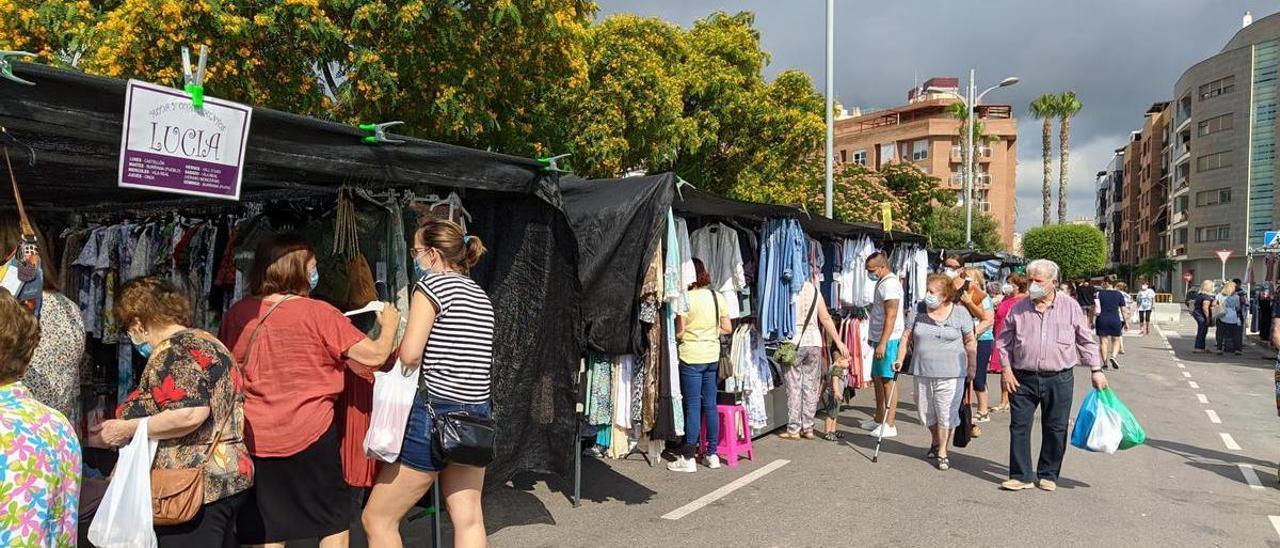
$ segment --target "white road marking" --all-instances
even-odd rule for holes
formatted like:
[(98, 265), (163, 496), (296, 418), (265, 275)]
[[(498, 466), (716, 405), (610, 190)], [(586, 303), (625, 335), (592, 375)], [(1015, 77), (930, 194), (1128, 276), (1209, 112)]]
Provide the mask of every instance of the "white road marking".
[(1205, 411), (1210, 421), (1215, 424), (1221, 424), (1222, 422), (1220, 418), (1214, 410), (1210, 409), (1206, 409)]
[(1207, 396), (1204, 394), (1196, 394), (1197, 400), (1198, 398), (1199, 403), (1204, 404), (1208, 404), (1209, 402)]
[(673, 520), (678, 520), (720, 499), (770, 473), (788, 464), (789, 460), (780, 459), (774, 461), (731, 482), (685, 505), (662, 516), (662, 519)]
[(1193, 381), (1188, 381), (1189, 386), (1194, 389), (1200, 389), (1199, 384)]
[(1186, 378), (1190, 378), (1191, 377), (1191, 373), (1187, 371), (1182, 371), (1182, 375)]
[(1172, 332), (1163, 333), (1163, 335), (1167, 338), (1179, 338), (1183, 335), (1175, 331), (1170, 331)]
[(1181, 363), (1176, 363), (1177, 367), (1181, 369), (1185, 369), (1185, 365)]
[(1238, 451), (1242, 449), (1235, 441), (1231, 435), (1227, 433), (1219, 433), (1220, 436), (1224, 444), (1228, 450)]
[(1280, 516), (1276, 516), (1268, 516), (1271, 523), (1279, 536), (1280, 534)]
[(1248, 464), (1238, 464), (1242, 474), (1251, 489), (1260, 490), (1264, 488), (1254, 468)]

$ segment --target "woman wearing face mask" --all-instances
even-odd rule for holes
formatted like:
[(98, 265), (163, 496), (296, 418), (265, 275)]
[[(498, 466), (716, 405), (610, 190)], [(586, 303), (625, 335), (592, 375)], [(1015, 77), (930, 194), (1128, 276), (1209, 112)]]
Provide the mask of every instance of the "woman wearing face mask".
[[(1022, 274), (1013, 274), (1008, 277), (1006, 285), (1006, 297), (997, 308), (994, 318), (993, 332), (995, 336), (999, 336), (1004, 327), (1005, 321), (1014, 305), (1021, 300), (1027, 297), (1028, 289), (1028, 278)], [(991, 411), (999, 412), (1008, 411), (1010, 407), (1010, 394), (1002, 382), (1001, 387), (1001, 396), (1000, 403)], [(991, 371), (997, 373), (1002, 373), (1004, 365), (1000, 362), (998, 353), (993, 351), (991, 363)]]
[(485, 468), (450, 461), (432, 451), (433, 433), (431, 416), (464, 411), (473, 416), (489, 417), (491, 410), (490, 397), (494, 319), (492, 303), (485, 291), (467, 275), (487, 251), (478, 237), (466, 235), (458, 225), (444, 220), (427, 220), (415, 233), (413, 254), (421, 276), (413, 290), (409, 319), (400, 349), (400, 362), (411, 368), (422, 367), (418, 393), (409, 416), (399, 462), (383, 465), (361, 518), (371, 547), (401, 546), (399, 526), (412, 507), (425, 495), (438, 479), (454, 533), (454, 547), (484, 547), (486, 538), (481, 501)]
[(1144, 280), (1138, 293), (1136, 298), (1141, 334), (1145, 336), (1150, 335), (1151, 318), (1156, 296), (1155, 291)]
[(1193, 353), (1206, 353), (1208, 328), (1212, 319), (1212, 306), (1216, 298), (1215, 294), (1216, 283), (1212, 280), (1203, 280), (1200, 289), (1193, 300), (1191, 308), (1191, 314), (1197, 325), (1197, 329)]
[(127, 283), (118, 295), (114, 312), (139, 354), (148, 359), (138, 386), (119, 407), (118, 419), (106, 420), (88, 437), (89, 446), (117, 448), (130, 442), (142, 418), (147, 418), (148, 439), (159, 441), (153, 467), (157, 469), (178, 469), (203, 467), (204, 505), (191, 522), (155, 528), (160, 547), (236, 546), (234, 531), (237, 514), (253, 481), (254, 467), (244, 444), (243, 381), (234, 359), (224, 345), (209, 332), (190, 328), (191, 305), (186, 296), (168, 282), (151, 276)]
[(348, 529), (353, 517), (353, 494), (344, 481), (340, 450), (339, 426), (335, 420), (335, 403), (344, 388), (344, 368), (363, 368), (365, 373), (382, 368), (391, 354), (401, 315), (388, 303), (379, 315), (380, 335), (375, 339), (368, 338), (334, 307), (309, 296), (319, 282), (316, 257), (307, 242), (297, 235), (279, 235), (263, 242), (256, 251), (249, 279), (251, 296), (233, 305), (224, 318), (219, 338), (231, 349), (244, 374), (246, 441), (256, 472), (256, 481), (238, 521), (237, 536), (241, 544), (283, 546), (287, 541), (320, 538), (322, 548), (348, 546)]
[[(948, 276), (935, 274), (928, 277), (926, 294), (924, 298), (925, 312), (914, 307), (908, 317), (904, 340), (908, 341), (912, 356), (912, 371), (915, 376), (916, 399), (921, 419), (932, 435), (932, 444), (926, 456), (937, 459), (938, 470), (949, 470), (948, 445), (953, 430), (960, 425), (959, 411), (964, 399), (967, 378), (972, 380), (977, 372), (977, 343), (974, 333), (974, 320), (965, 307), (953, 303), (955, 288)], [(899, 356), (894, 370), (902, 369), (903, 358)]]

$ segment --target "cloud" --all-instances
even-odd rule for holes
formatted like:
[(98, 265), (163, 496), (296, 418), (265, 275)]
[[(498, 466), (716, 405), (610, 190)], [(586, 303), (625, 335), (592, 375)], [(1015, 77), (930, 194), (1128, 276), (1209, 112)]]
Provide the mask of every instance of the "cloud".
[[(1253, 0), (989, 0), (974, 3), (949, 0), (904, 0), (874, 2), (836, 1), (835, 96), (846, 106), (887, 107), (904, 103), (907, 90), (930, 76), (968, 76), (968, 69), (975, 68), (979, 84), (991, 84), (1010, 74), (1021, 78), (1021, 84), (991, 93), (989, 101), (1013, 105), (1019, 120), (1019, 229), (1038, 224), (1040, 164), (1040, 125), (1026, 113), (1027, 105), (1039, 94), (1075, 90), (1086, 106), (1072, 122), (1073, 155), (1070, 172), (1070, 212), (1074, 216), (1091, 212), (1094, 174), (1106, 165), (1112, 150), (1124, 144), (1130, 131), (1141, 126), (1146, 109), (1155, 101), (1171, 98), (1174, 83), (1189, 66), (1218, 52), (1239, 28), (1242, 14), (1251, 9), (1257, 20), (1276, 11), (1276, 3)], [(754, 11), (763, 46), (773, 57), (767, 76), (792, 67), (809, 72), (820, 90), (824, 89), (825, 3), (820, 1), (714, 0), (598, 0), (602, 17), (622, 11), (657, 16), (686, 25), (715, 11)]]
[[(1068, 220), (1084, 217), (1092, 219), (1095, 215), (1096, 185), (1096, 173), (1104, 168), (1114, 154), (1114, 150), (1127, 141), (1128, 132), (1122, 135), (1100, 135), (1084, 142), (1072, 140), (1068, 170)], [(1043, 169), (1039, 131), (1037, 131), (1034, 154), (1021, 154), (1027, 148), (1025, 144), (1020, 144), (1017, 183), (1017, 228), (1020, 232), (1042, 223), (1042, 203)], [(1055, 128), (1051, 161), (1051, 190), (1053, 201), (1051, 208), (1051, 218), (1056, 223), (1059, 174), (1059, 161)]]

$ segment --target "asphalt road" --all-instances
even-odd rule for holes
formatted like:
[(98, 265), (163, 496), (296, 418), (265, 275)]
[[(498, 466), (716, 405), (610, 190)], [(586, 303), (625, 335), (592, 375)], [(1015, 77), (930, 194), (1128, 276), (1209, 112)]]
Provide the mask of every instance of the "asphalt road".
[[(703, 468), (691, 475), (670, 473), (659, 463), (651, 468), (638, 458), (627, 461), (584, 459), (583, 505), (575, 510), (566, 496), (567, 482), (557, 477), (522, 477), (509, 486), (486, 494), (486, 520), (494, 547), (575, 546), (692, 546), (1280, 546), (1280, 501), (1275, 464), (1280, 455), (1273, 387), (1273, 362), (1253, 345), (1243, 357), (1191, 354), (1193, 325), (1186, 319), (1147, 337), (1128, 336), (1120, 372), (1107, 372), (1111, 385), (1148, 431), (1148, 444), (1109, 456), (1069, 448), (1058, 492), (1001, 492), (997, 485), (1007, 477), (1008, 414), (997, 414), (968, 448), (951, 450), (952, 469), (943, 473), (921, 457), (929, 445), (926, 431), (919, 425), (910, 391), (905, 389), (898, 438), (886, 441), (878, 464), (870, 461), (875, 440), (855, 428), (874, 406), (870, 390), (862, 391), (839, 416), (845, 442), (784, 441), (772, 436), (755, 440), (756, 461), (714, 471)], [(690, 510), (689, 504), (734, 482), (746, 484), (676, 519), (663, 519)], [(1076, 405), (1089, 390), (1088, 375), (1077, 374)]]

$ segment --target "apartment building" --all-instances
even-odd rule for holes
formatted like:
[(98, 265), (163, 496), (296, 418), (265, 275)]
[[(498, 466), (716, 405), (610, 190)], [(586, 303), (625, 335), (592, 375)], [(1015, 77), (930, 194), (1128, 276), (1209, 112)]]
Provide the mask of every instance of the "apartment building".
[[(1119, 203), (1122, 209), (1122, 222), (1116, 226), (1120, 229), (1120, 266), (1136, 267), (1147, 260), (1166, 256), (1167, 243), (1164, 235), (1168, 225), (1167, 205), (1170, 174), (1169, 165), (1172, 111), (1168, 100), (1152, 104), (1146, 112), (1143, 127), (1139, 130), (1132, 132), (1130, 140), (1124, 148), (1124, 182), (1126, 187)], [(1156, 280), (1158, 287), (1168, 287), (1167, 280)]]
[(1250, 278), (1247, 271), (1253, 264), (1253, 280), (1267, 279), (1262, 261), (1248, 261), (1249, 252), (1263, 246), (1263, 233), (1278, 228), (1280, 215), (1275, 198), (1277, 179), (1276, 134), (1280, 61), (1280, 13), (1244, 25), (1219, 53), (1187, 69), (1175, 85), (1171, 137), (1171, 173), (1169, 243), (1168, 256), (1178, 261), (1180, 273), (1190, 273), (1195, 280), (1219, 278), (1222, 269), (1215, 251), (1230, 250), (1233, 256), (1226, 266), (1228, 277)]
[[(956, 78), (934, 78), (908, 92), (907, 104), (837, 120), (835, 126), (835, 153), (837, 162), (853, 162), (875, 169), (892, 162), (912, 162), (930, 175), (940, 179), (944, 188), (955, 193), (958, 205), (964, 199), (964, 156), (961, 149), (961, 121), (947, 114), (948, 106), (960, 101), (944, 91), (960, 93), (960, 81)], [(984, 126), (987, 140), (981, 143), (975, 156), (977, 164), (974, 191), (974, 210), (986, 212), (998, 222), (1002, 244), (1008, 249), (1013, 247), (1016, 221), (1016, 150), (1017, 124), (1010, 105), (981, 104), (976, 107), (976, 117)]]
[(1096, 226), (1106, 234), (1109, 252), (1107, 264), (1108, 270), (1118, 270), (1121, 264), (1122, 248), (1121, 237), (1124, 232), (1124, 194), (1125, 154), (1128, 147), (1122, 147), (1115, 150), (1112, 158), (1104, 169), (1097, 173)]

